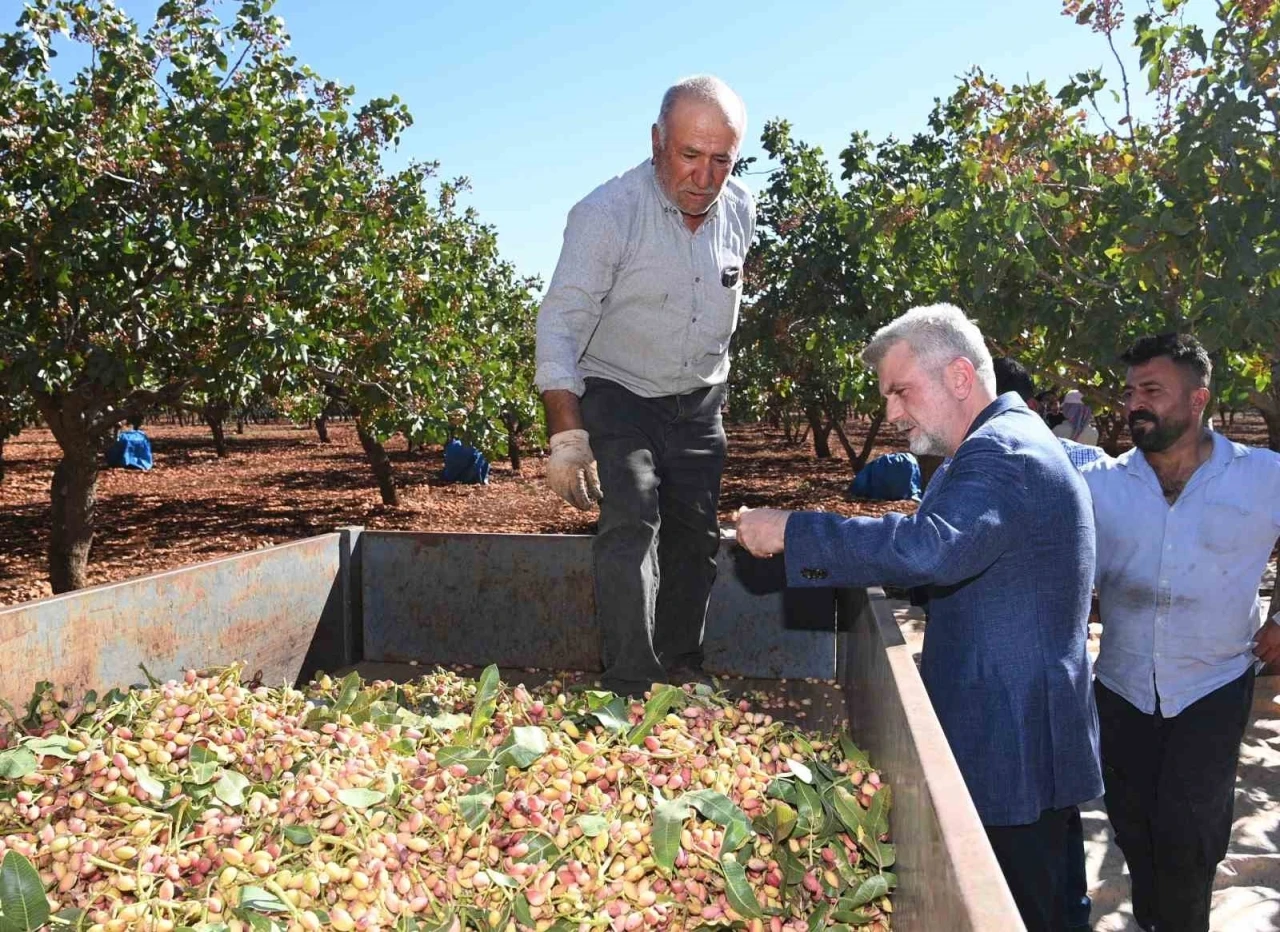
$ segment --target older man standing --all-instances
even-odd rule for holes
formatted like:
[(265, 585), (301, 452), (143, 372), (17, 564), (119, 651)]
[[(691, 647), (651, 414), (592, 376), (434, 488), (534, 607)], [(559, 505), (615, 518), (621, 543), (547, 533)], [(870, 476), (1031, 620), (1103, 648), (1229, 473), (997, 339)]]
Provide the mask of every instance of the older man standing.
[(1097, 531), (1097, 585), (1103, 630), (1096, 685), (1108, 815), (1130, 871), (1134, 918), (1143, 929), (1165, 932), (1203, 932), (1208, 929), (1214, 874), (1229, 844), (1240, 743), (1250, 714), (1255, 662), (1280, 660), (1280, 625), (1261, 618), (1257, 589), (1280, 530), (1280, 455), (1233, 443), (1204, 425), (1212, 368), (1207, 351), (1191, 336), (1168, 334), (1141, 339), (1121, 357), (1129, 365), (1123, 398), (1135, 447), (1114, 460), (1099, 461), (1083, 470), (1092, 493)]
[(699, 76), (682, 80), (667, 91), (651, 133), (652, 158), (598, 187), (570, 211), (561, 255), (538, 318), (536, 381), (544, 399), (551, 450), (547, 482), (563, 499), (585, 510), (599, 502), (602, 511), (593, 548), (597, 617), (603, 637), (606, 688), (636, 696), (656, 681), (701, 681), (703, 627), (719, 541), (717, 510), (725, 448), (721, 411), (729, 365), (729, 343), (737, 323), (744, 261), (754, 234), (755, 208), (747, 189), (730, 177), (746, 127), (746, 110), (737, 95), (717, 77)]
[(951, 456), (950, 464), (914, 515), (890, 514), (877, 519), (761, 509), (740, 515), (738, 541), (755, 555), (783, 553), (790, 585), (928, 587), (930, 611), (923, 647), (922, 677), (1025, 923), (1030, 931), (1065, 929), (1064, 879), (1067, 824), (1077, 805), (1102, 793), (1097, 726), (1086, 643), (1094, 558), (1093, 521), (1087, 489), (1056, 438), (1013, 392), (996, 397), (991, 357), (977, 327), (953, 306), (915, 308), (877, 332), (862, 356), (876, 368), (890, 421), (907, 430), (912, 453)]

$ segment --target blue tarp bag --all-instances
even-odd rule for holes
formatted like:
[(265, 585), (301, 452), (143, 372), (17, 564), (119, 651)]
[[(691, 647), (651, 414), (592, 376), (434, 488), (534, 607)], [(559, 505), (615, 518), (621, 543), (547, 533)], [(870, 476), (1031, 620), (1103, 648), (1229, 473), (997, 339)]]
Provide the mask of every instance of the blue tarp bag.
[(108, 453), (108, 465), (113, 468), (125, 468), (149, 471), (153, 466), (152, 450), (147, 436), (141, 430), (126, 430), (118, 433)]
[(870, 462), (858, 473), (849, 487), (848, 494), (852, 497), (892, 501), (907, 500), (919, 500), (921, 496), (921, 474), (918, 462), (911, 453), (890, 453), (878, 457)]
[(441, 480), (446, 483), (488, 484), (490, 466), (483, 454), (473, 447), (462, 444), (458, 439), (451, 439), (444, 448), (444, 467), (441, 473)]

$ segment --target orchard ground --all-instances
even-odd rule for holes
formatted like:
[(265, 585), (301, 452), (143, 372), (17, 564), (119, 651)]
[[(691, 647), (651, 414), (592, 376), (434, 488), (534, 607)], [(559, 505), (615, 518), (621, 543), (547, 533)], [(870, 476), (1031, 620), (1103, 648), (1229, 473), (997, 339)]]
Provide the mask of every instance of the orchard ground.
[[(596, 518), (562, 503), (544, 485), (544, 458), (529, 455), (518, 477), (506, 462), (494, 462), (489, 486), (440, 485), (438, 477), (442, 462), (439, 448), (409, 454), (402, 441), (390, 445), (404, 504), (398, 508), (383, 507), (353, 426), (339, 421), (330, 425), (331, 444), (320, 443), (314, 431), (285, 424), (248, 425), (243, 435), (229, 435), (229, 455), (220, 461), (203, 426), (148, 425), (157, 466), (149, 473), (104, 469), (98, 486), (98, 528), (88, 574), (93, 584), (114, 581), (322, 533), (344, 525), (413, 530), (548, 533), (590, 533)], [(1242, 754), (1231, 850), (1219, 872), (1212, 928), (1237, 932), (1280, 928), (1280, 709), (1276, 676), (1259, 680), (1255, 711)], [(729, 453), (721, 501), (721, 520), (727, 523), (740, 505), (822, 509), (852, 515), (911, 509), (911, 504), (845, 500), (852, 472), (837, 444), (832, 459), (815, 459), (810, 443), (788, 444), (781, 430), (755, 425), (729, 427)], [(49, 595), (44, 554), (48, 545), (49, 489), (58, 449), (47, 429), (26, 430), (3, 446), (7, 472), (0, 496), (0, 606)], [(1121, 853), (1113, 844), (1101, 800), (1084, 808), (1095, 929), (1110, 932), (1134, 929)], [(1235, 440), (1265, 446), (1266, 427), (1258, 416), (1240, 415), (1225, 432)], [(923, 630), (920, 612), (901, 603), (898, 614), (908, 641), (918, 643)], [(885, 429), (872, 455), (905, 448), (896, 432)], [(849, 424), (854, 447), (862, 445), (866, 424)]]

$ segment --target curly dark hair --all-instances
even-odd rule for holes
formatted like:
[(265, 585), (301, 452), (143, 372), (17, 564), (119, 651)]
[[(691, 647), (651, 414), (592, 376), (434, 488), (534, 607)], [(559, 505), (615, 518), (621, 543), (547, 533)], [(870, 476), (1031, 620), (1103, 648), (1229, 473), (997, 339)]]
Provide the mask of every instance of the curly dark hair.
[(1188, 334), (1166, 333), (1140, 338), (1120, 355), (1120, 360), (1128, 366), (1140, 365), (1157, 358), (1168, 358), (1194, 378), (1195, 383), (1201, 387), (1209, 388), (1212, 375), (1212, 363), (1206, 350), (1196, 338)]

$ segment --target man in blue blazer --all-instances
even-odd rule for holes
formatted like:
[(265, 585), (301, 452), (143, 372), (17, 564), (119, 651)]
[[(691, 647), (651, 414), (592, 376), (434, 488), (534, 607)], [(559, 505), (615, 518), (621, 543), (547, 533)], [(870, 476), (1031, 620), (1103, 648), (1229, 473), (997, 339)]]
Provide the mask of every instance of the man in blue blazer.
[(931, 613), (923, 645), (921, 675), (1028, 930), (1064, 930), (1065, 827), (1078, 804), (1102, 795), (1097, 719), (1085, 642), (1095, 560), (1092, 509), (1087, 487), (1044, 422), (1014, 392), (996, 397), (992, 361), (979, 329), (955, 306), (938, 305), (913, 309), (878, 331), (862, 355), (877, 370), (889, 420), (907, 433), (912, 453), (951, 456), (951, 463), (916, 514), (847, 519), (834, 514), (757, 509), (740, 514), (737, 541), (757, 557), (784, 553), (789, 585), (926, 587)]

